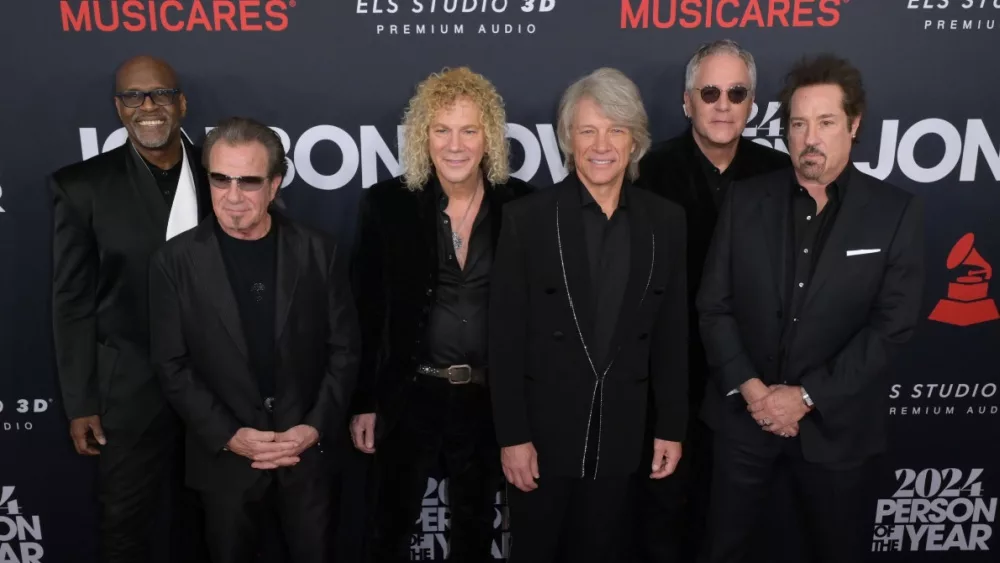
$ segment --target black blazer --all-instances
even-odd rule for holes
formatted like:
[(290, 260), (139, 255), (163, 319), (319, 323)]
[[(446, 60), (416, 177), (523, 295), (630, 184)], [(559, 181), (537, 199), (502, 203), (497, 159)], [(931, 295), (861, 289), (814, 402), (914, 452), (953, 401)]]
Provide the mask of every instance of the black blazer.
[[(55, 358), (65, 412), (70, 419), (101, 414), (103, 426), (138, 436), (164, 405), (162, 393), (149, 363), (148, 265), (150, 255), (164, 243), (170, 209), (151, 174), (129, 141), (119, 148), (58, 170), (50, 179), (53, 202), (53, 268), (52, 305)], [(199, 219), (211, 214), (210, 189), (201, 162), (201, 149), (184, 143), (196, 187)]]
[[(640, 175), (636, 184), (676, 203), (685, 209), (687, 220), (687, 276), (689, 320), (690, 403), (696, 413), (703, 399), (708, 369), (698, 327), (698, 316), (694, 301), (701, 282), (702, 270), (717, 219), (717, 210), (700, 161), (703, 157), (694, 140), (692, 131), (689, 127), (683, 134), (655, 145), (640, 162)], [(742, 136), (738, 144), (736, 155), (729, 168), (734, 182), (791, 166), (791, 161), (787, 154), (758, 144)]]
[[(380, 439), (394, 424), (416, 370), (418, 347), (434, 301), (438, 275), (437, 204), (432, 183), (438, 182), (434, 174), (422, 189), (412, 191), (406, 188), (399, 177), (383, 181), (368, 188), (362, 198), (352, 261), (352, 286), (361, 316), (362, 356), (358, 388), (352, 406), (353, 414), (378, 413), (376, 433)], [(507, 203), (534, 190), (529, 184), (512, 177), (504, 184), (486, 186), (485, 195), (489, 202), (493, 243), (495, 247)]]
[[(784, 302), (785, 271), (783, 254), (794, 175), (791, 169), (749, 179), (732, 189), (723, 205), (698, 296), (701, 330), (712, 372), (702, 413), (710, 426), (736, 440), (776, 448), (782, 439), (760, 429), (752, 418), (740, 393), (728, 395), (729, 391), (757, 376), (766, 384), (785, 383), (804, 386), (816, 405), (798, 424), (804, 457), (813, 462), (854, 461), (885, 449), (885, 420), (888, 392), (885, 369), (902, 344), (911, 337), (919, 315), (924, 278), (923, 215), (921, 199), (852, 168), (840, 208), (814, 272), (787, 360), (787, 379), (780, 379), (776, 367), (781, 333), (790, 305)], [(854, 249), (878, 252), (847, 254)]]
[[(687, 393), (687, 298), (685, 270), (685, 218), (682, 208), (664, 199), (625, 183), (630, 229), (630, 271), (611, 349), (603, 396), (594, 396), (597, 383), (582, 343), (592, 339), (594, 313), (589, 298), (590, 275), (579, 196), (580, 182), (574, 173), (562, 182), (507, 206), (493, 272), (490, 319), (491, 388), (497, 437), (502, 447), (532, 442), (539, 456), (539, 470), (542, 476), (581, 476), (586, 448), (598, 448), (598, 476), (627, 475), (639, 467), (646, 417), (648, 388), (651, 384), (656, 394), (656, 437), (680, 442), (685, 435), (688, 410)], [(588, 443), (588, 423), (601, 425), (598, 443)], [(602, 401), (602, 415), (599, 421), (589, 421), (594, 401)], [(599, 374), (607, 366), (596, 365)]]
[[(298, 224), (272, 210), (274, 221), (278, 224), (275, 335), (275, 371), (276, 391), (272, 426), (265, 411), (255, 375), (251, 367), (238, 310), (217, 239), (214, 216), (168, 242), (154, 257), (150, 273), (150, 308), (156, 321), (152, 327), (152, 359), (167, 398), (185, 423), (187, 438), (187, 483), (198, 489), (247, 488), (263, 471), (250, 468), (251, 461), (223, 449), (239, 428), (282, 431), (306, 423), (320, 431), (321, 438), (343, 436), (348, 402), (356, 380), (359, 343), (357, 318), (346, 276), (345, 258), (331, 237)], [(290, 479), (324, 465), (332, 453), (319, 446), (306, 450), (297, 466), (277, 472)]]

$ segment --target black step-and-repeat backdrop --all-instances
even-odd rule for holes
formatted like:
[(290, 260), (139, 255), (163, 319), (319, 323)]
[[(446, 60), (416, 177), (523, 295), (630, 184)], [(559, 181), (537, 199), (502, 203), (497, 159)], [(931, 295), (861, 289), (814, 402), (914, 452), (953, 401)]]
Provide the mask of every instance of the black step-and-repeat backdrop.
[[(359, 193), (372, 183), (398, 173), (398, 121), (416, 82), (445, 66), (468, 65), (493, 80), (508, 104), (515, 175), (542, 188), (565, 176), (553, 127), (558, 96), (572, 80), (600, 66), (620, 67), (641, 86), (657, 141), (677, 134), (686, 125), (681, 110), (683, 68), (689, 54), (703, 41), (730, 36), (750, 49), (757, 58), (761, 85), (745, 136), (784, 150), (776, 93), (783, 71), (800, 55), (829, 50), (848, 57), (863, 69), (871, 105), (853, 161), (863, 171), (925, 196), (928, 274), (922, 324), (894, 368), (889, 393), (893, 435), (890, 467), (872, 515), (872, 562), (996, 562), (997, 499), (1000, 495), (999, 332), (993, 265), (1000, 266), (1000, 117), (996, 97), (1000, 82), (994, 70), (999, 39), (1000, 0), (33, 0), (0, 4), (0, 343), (0, 562), (93, 562), (96, 526), (93, 496), (94, 461), (73, 454), (53, 369), (50, 330), (50, 214), (43, 176), (61, 166), (114, 148), (126, 138), (112, 106), (112, 70), (125, 58), (146, 52), (170, 60), (180, 74), (190, 103), (184, 131), (197, 143), (218, 118), (235, 113), (253, 116), (275, 127), (287, 146), (290, 170), (282, 193), (295, 216), (349, 239)], [(431, 479), (413, 543), (413, 559), (441, 560), (446, 552), (447, 487)], [(495, 558), (504, 557), (503, 534), (498, 530)]]

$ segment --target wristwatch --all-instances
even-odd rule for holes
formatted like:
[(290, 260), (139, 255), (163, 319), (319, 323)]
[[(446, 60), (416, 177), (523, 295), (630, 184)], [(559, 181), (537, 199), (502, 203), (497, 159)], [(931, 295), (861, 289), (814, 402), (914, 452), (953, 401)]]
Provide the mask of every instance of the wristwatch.
[(807, 407), (811, 408), (815, 405), (810, 396), (804, 387), (800, 387), (803, 401)]

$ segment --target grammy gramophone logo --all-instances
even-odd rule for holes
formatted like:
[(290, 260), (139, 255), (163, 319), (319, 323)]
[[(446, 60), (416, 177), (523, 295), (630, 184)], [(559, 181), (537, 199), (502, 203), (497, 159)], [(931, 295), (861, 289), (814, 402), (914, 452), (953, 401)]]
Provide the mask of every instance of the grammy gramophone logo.
[(995, 320), (1000, 317), (995, 301), (988, 296), (988, 283), (992, 276), (992, 266), (974, 249), (974, 233), (967, 233), (954, 245), (947, 258), (947, 269), (955, 271), (958, 275), (955, 280), (949, 283), (947, 297), (941, 299), (929, 316), (929, 320), (960, 326), (967, 326)]

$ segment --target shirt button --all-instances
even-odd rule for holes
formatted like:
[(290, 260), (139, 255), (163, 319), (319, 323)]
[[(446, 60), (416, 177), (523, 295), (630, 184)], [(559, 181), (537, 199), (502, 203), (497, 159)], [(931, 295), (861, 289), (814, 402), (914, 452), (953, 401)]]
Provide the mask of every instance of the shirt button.
[(467, 319), (462, 319), (462, 323), (467, 323)]
[(797, 318), (793, 318), (793, 322), (798, 322), (799, 319)]
[(807, 248), (802, 251), (806, 254), (808, 254), (809, 253), (809, 249)]
[(806, 219), (807, 221), (811, 220), (812, 217), (811, 216), (807, 216)]
[(801, 283), (801, 282), (797, 285), (801, 288), (804, 287), (804, 283)]

